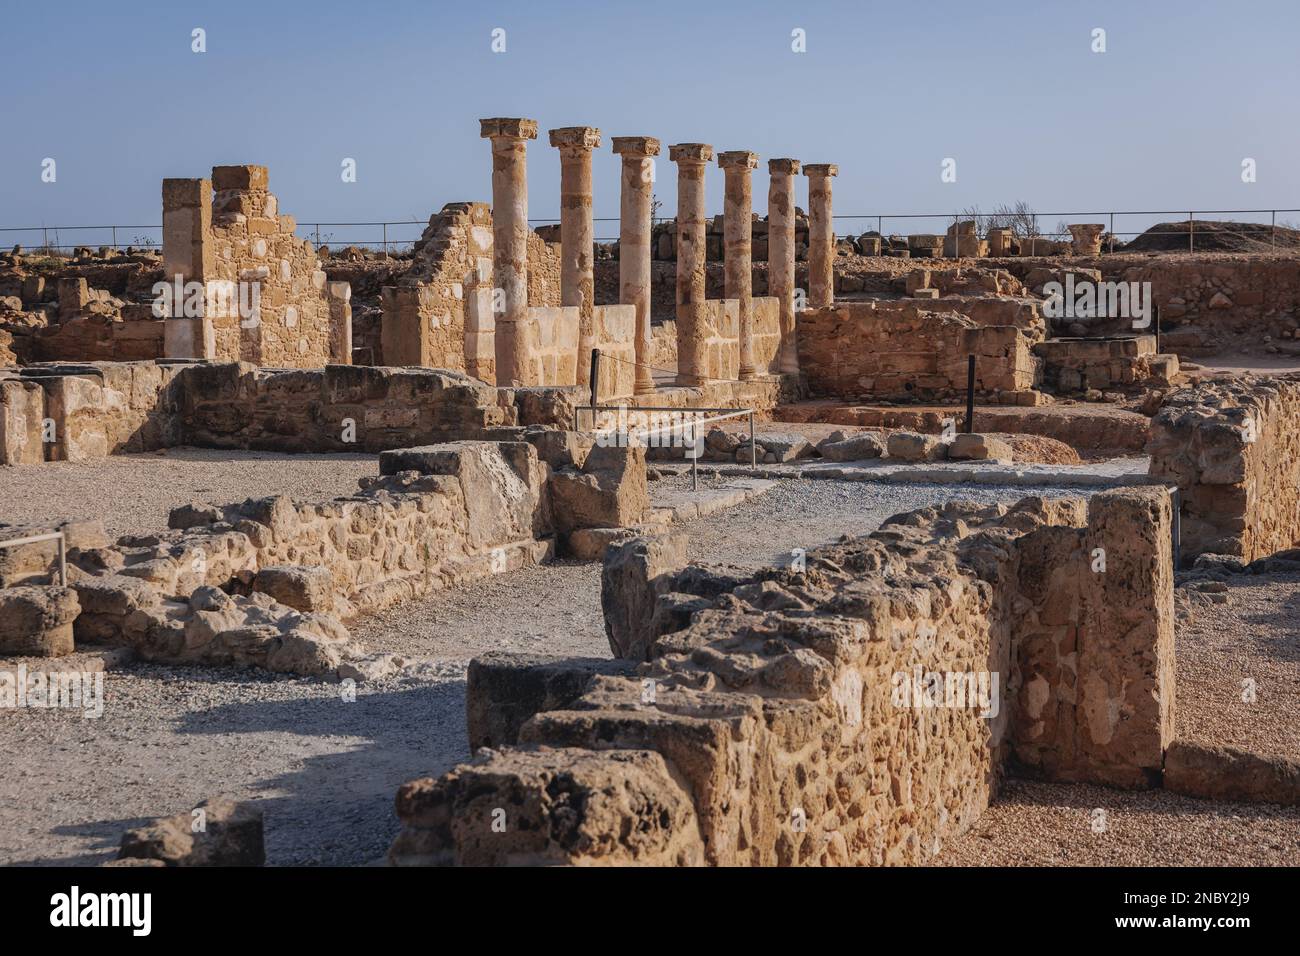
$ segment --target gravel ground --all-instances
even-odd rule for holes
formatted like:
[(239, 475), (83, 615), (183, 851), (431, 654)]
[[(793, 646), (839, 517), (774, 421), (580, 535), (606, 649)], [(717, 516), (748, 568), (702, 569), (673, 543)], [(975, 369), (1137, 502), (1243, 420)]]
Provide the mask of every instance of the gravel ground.
[[(1032, 494), (1048, 497), (1087, 496), (1094, 488), (1027, 488), (981, 485), (866, 482), (847, 482), (819, 479), (789, 479), (779, 481), (772, 489), (729, 511), (680, 526), (690, 537), (690, 556), (696, 561), (726, 563), (753, 568), (788, 559), (794, 548), (811, 548), (837, 540), (842, 535), (854, 536), (870, 533), (889, 517), (930, 505), (963, 499), (983, 504), (1000, 501), (1010, 503)], [(690, 487), (687, 475), (660, 480)]]
[[(1293, 866), (1300, 851), (1300, 808), (1212, 803), (1187, 798), (1161, 790), (1127, 791), (1091, 786), (1007, 780), (998, 799), (968, 832), (940, 850), (935, 866), (1049, 866), (1053, 865), (1136, 866)], [(1094, 821), (1105, 823), (1102, 832), (1094, 832)]]
[(0, 468), (0, 524), (49, 524), (56, 520), (102, 518), (110, 536), (153, 533), (166, 528), (169, 509), (196, 500), (207, 503), (226, 504), (283, 492), (301, 500), (324, 500), (356, 492), (359, 477), (378, 474), (377, 456), (358, 454), (317, 454), (289, 455), (276, 453), (180, 448), (154, 453), (121, 455), (80, 463), (58, 462)]
[[(1194, 593), (1190, 622), (1179, 622), (1176, 645), (1177, 679), (1176, 725), (1179, 738), (1237, 746), (1259, 753), (1300, 759), (1300, 723), (1296, 719), (1300, 690), (1300, 574), (1238, 575), (1228, 578), (1227, 603), (1217, 604)], [(1243, 681), (1254, 681), (1255, 701), (1243, 702)]]
[(0, 777), (0, 860), (2, 864), (84, 865), (112, 859), (123, 831), (154, 816), (186, 811), (205, 798), (222, 793), (258, 800), (265, 813), (268, 862), (275, 864), (364, 864), (382, 858), (397, 828), (392, 806), (397, 786), (424, 773), (440, 773), (465, 756), (462, 667), (449, 665), (445, 679), (413, 683), (387, 682), (357, 687), (355, 702), (344, 701), (338, 685), (255, 672), (137, 664), (105, 675), (103, 716), (91, 720), (67, 711), (0, 711), (0, 751), (6, 754), (5, 772)]

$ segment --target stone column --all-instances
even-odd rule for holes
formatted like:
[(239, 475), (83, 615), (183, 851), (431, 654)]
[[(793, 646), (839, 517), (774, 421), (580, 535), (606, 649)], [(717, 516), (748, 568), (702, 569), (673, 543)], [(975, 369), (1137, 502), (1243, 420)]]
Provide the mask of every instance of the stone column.
[(743, 380), (753, 379), (756, 375), (753, 339), (752, 273), (752, 170), (758, 166), (758, 155), (747, 151), (730, 151), (719, 154), (718, 163), (725, 175), (724, 210), (724, 264), (725, 296), (739, 301), (739, 378)]
[(706, 301), (706, 260), (705, 166), (714, 157), (711, 145), (693, 143), (670, 146), (670, 160), (678, 164), (677, 253), (676, 289), (678, 358), (678, 385), (700, 385), (705, 378), (707, 356), (703, 347)]
[(831, 178), (837, 175), (838, 167), (833, 164), (815, 164), (804, 166), (804, 173), (809, 179), (809, 278), (808, 303), (810, 308), (819, 308), (831, 305), (834, 297), (833, 269), (835, 257), (835, 241), (832, 216), (832, 189)]
[[(206, 283), (214, 277), (214, 244), (211, 239), (213, 188), (209, 179), (164, 179), (162, 186), (163, 221), (163, 278), (175, 291), (191, 281), (205, 284), (204, 304), (206, 313)], [(215, 333), (211, 317), (207, 315), (186, 317), (183, 311), (185, 298), (182, 294), (180, 301), (174, 301), (164, 323), (164, 357), (214, 360), (215, 356)]]
[(654, 393), (655, 387), (649, 363), (652, 347), (651, 310), (652, 262), (652, 206), (654, 186), (654, 159), (660, 152), (660, 140), (650, 137), (613, 137), (612, 142), (613, 151), (622, 156), (619, 256), (620, 303), (636, 306), (635, 360), (639, 363), (635, 370), (634, 394)]
[(768, 290), (779, 302), (780, 347), (778, 353), (778, 368), (781, 373), (795, 374), (799, 372), (796, 341), (796, 321), (794, 300), (796, 260), (794, 177), (800, 170), (800, 162), (794, 159), (783, 158), (769, 160), (768, 229)]
[(601, 145), (600, 130), (592, 127), (568, 127), (548, 131), (551, 145), (561, 150), (561, 302), (562, 306), (576, 306), (580, 309), (577, 378), (578, 385), (589, 385), (591, 354), (596, 338), (594, 323), (594, 234), (592, 212), (592, 150)]
[(503, 308), (496, 318), (495, 343), (497, 386), (525, 385), (530, 364), (531, 340), (527, 333), (527, 241), (528, 237), (526, 155), (527, 140), (537, 138), (537, 121), (520, 118), (481, 119), (481, 137), (491, 139), (493, 164), (492, 181), (492, 203), (494, 246), (494, 286), (502, 290)]

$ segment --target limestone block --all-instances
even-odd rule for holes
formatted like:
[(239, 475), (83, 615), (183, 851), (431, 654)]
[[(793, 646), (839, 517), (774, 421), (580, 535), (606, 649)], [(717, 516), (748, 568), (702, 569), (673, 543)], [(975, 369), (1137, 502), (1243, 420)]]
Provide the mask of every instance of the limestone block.
[(467, 676), (466, 709), (470, 751), (483, 747), (497, 748), (517, 743), (519, 728), (537, 712), (566, 708), (581, 696), (596, 674), (629, 676), (635, 668), (634, 662), (599, 658), (564, 658), (539, 655), (494, 652), (471, 660)]
[(936, 437), (911, 432), (895, 432), (888, 437), (887, 444), (888, 457), (907, 461), (924, 461), (933, 460), (941, 450), (941, 445)]
[(0, 590), (0, 654), (19, 656), (58, 657), (73, 653), (74, 648), (73, 623), (81, 610), (76, 592), (71, 588), (54, 585), (41, 586), (21, 586)]
[(215, 797), (198, 804), (203, 827), (195, 827), (196, 813), (186, 811), (170, 817), (160, 818), (145, 826), (128, 830), (122, 837), (118, 859), (154, 859), (174, 867), (219, 866), (261, 866), (265, 864), (265, 852), (262, 811), (252, 801), (239, 801), (226, 797)]
[(1166, 789), (1189, 796), (1219, 801), (1258, 802), (1286, 805), (1300, 805), (1300, 762), (1293, 758), (1255, 754), (1235, 747), (1176, 740), (1170, 744), (1165, 753), (1163, 782)]
[(45, 399), (43, 389), (36, 383), (13, 379), (0, 381), (0, 465), (38, 464), (45, 460), (45, 447), (43, 443), (43, 420), (45, 416)]
[(648, 659), (657, 634), (654, 624), (656, 605), (660, 596), (667, 593), (672, 583), (671, 574), (686, 565), (687, 538), (683, 535), (658, 535), (634, 539), (624, 544), (610, 548), (605, 555), (602, 571), (602, 603), (606, 633), (612, 650), (617, 657), (639, 661)]
[(947, 446), (947, 458), (954, 460), (989, 460), (1001, 462), (1011, 462), (1014, 456), (1011, 446), (1000, 439), (987, 435), (960, 433)]
[(253, 589), (269, 595), (280, 603), (300, 611), (332, 611), (336, 607), (333, 578), (328, 569), (321, 567), (310, 567), (287, 565), (273, 565), (260, 568), (253, 583)]
[[(389, 861), (398, 865), (540, 865), (578, 863), (584, 865), (700, 865), (703, 861), (703, 847), (690, 797), (673, 781), (660, 754), (634, 750), (617, 750), (598, 753), (582, 749), (559, 749), (541, 752), (522, 750), (489, 753), (484, 762), (461, 766), (436, 782), (428, 778), (407, 783), (398, 792), (396, 808), (404, 827), (389, 852)], [(499, 808), (507, 810), (504, 830), (492, 824)]]
[(825, 441), (818, 445), (818, 450), (823, 457), (832, 461), (855, 461), (882, 457), (886, 451), (886, 446), (880, 435), (868, 432), (852, 436), (839, 441)]
[(564, 533), (580, 528), (610, 528), (631, 526), (643, 520), (649, 508), (649, 499), (646, 481), (645, 449), (641, 447), (624, 447), (595, 445), (587, 456), (581, 471), (565, 470), (553, 473), (548, 484), (553, 514), (557, 530)]

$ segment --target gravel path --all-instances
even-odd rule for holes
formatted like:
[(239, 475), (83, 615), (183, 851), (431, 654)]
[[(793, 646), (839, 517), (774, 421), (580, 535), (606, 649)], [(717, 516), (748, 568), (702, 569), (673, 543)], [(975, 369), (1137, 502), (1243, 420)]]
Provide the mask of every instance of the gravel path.
[[(1234, 575), (1226, 580), (1228, 603), (1218, 604), (1192, 593), (1191, 622), (1179, 622), (1176, 645), (1176, 732), (1180, 738), (1242, 747), (1255, 752), (1300, 759), (1300, 724), (1296, 719), (1300, 689), (1300, 574)], [(1243, 701), (1243, 681), (1254, 681), (1254, 702)]]
[(226, 504), (283, 492), (301, 500), (324, 500), (356, 492), (359, 477), (378, 474), (377, 456), (358, 454), (319, 454), (289, 455), (277, 453), (181, 448), (155, 453), (119, 455), (82, 463), (56, 462), (0, 468), (0, 524), (49, 524), (56, 520), (102, 518), (110, 536), (153, 533), (166, 528), (169, 509), (196, 500), (207, 503)]
[[(942, 849), (934, 864), (944, 866), (1040, 866), (1063, 865), (1130, 866), (1293, 866), (1300, 849), (1300, 808), (1212, 803), (1191, 799), (1161, 790), (1127, 791), (1091, 786), (1008, 780), (998, 799), (971, 829)], [(1103, 832), (1094, 832), (1094, 820), (1105, 823)]]

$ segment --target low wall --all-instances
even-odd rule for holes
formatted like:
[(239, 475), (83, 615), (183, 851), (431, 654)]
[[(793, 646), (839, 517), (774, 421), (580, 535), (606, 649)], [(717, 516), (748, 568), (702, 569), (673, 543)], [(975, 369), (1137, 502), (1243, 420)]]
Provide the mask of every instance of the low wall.
[(923, 307), (915, 303), (841, 302), (829, 307), (802, 311), (797, 316), (797, 338), (800, 368), (813, 396), (851, 399), (906, 399), (937, 400), (965, 393), (967, 384), (967, 355), (977, 355), (976, 390), (984, 396), (1031, 391), (1037, 382), (1037, 365), (1030, 351), (1036, 337), (1012, 325), (985, 326), (961, 314), (931, 311), (929, 301)]
[(435, 369), (350, 366), (329, 366), (321, 370), (273, 371), (240, 364), (192, 366), (177, 377), (175, 401), (181, 423), (182, 443), (207, 447), (289, 451), (378, 451), (479, 436), (484, 429), (515, 424), (516, 412), (494, 388), (463, 375)]
[(1182, 497), (1182, 555), (1189, 559), (1204, 552), (1234, 555), (1248, 562), (1300, 543), (1300, 377), (1294, 375), (1210, 383), (1173, 392), (1152, 421), (1148, 449), (1151, 459), (1149, 474), (1177, 485)]
[[(926, 861), (976, 820), (992, 799), (1007, 760), (1014, 759), (1050, 777), (1141, 787), (1157, 783), (1173, 720), (1173, 610), (1169, 498), (1161, 489), (1145, 487), (1056, 502), (1028, 498), (1012, 509), (955, 504), (896, 517), (873, 536), (808, 552), (805, 569), (772, 569), (746, 579), (681, 565), (682, 539), (639, 539), (607, 553), (602, 601), (612, 646), (623, 656), (644, 660), (635, 679), (596, 673), (576, 699), (552, 671), (542, 674), (547, 691), (511, 698), (566, 701), (523, 722), (512, 747), (508, 729), (490, 732), (496, 749), (438, 779), (415, 780), (399, 789), (396, 807), (403, 827), (388, 856), (396, 864), (908, 864)], [(1091, 571), (1097, 547), (1108, 557), (1102, 571)], [(470, 702), (471, 713), (490, 713), (490, 702)], [(514, 686), (499, 680), (475, 684), (479, 688)]]
[(26, 367), (21, 375), (0, 376), (0, 464), (32, 464), (44, 461), (81, 461), (119, 453), (150, 451), (179, 443), (179, 423), (176, 419), (172, 387), (181, 366), (142, 362), (134, 363), (52, 364)]

